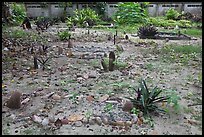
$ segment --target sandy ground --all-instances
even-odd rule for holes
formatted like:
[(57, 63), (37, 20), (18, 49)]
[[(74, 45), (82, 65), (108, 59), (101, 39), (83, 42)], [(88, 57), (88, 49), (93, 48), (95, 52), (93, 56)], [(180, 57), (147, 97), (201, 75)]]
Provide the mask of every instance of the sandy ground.
[[(91, 30), (89, 36), (86, 35), (87, 29), (75, 29), (72, 52), (74, 56), (70, 57), (66, 57), (67, 51), (67, 42), (51, 42), (49, 52), (53, 52), (56, 56), (52, 58), (49, 64), (49, 68), (44, 71), (41, 68), (35, 71), (36, 73), (30, 75), (29, 71), (22, 71), (28, 67), (32, 67), (32, 57), (24, 59), (18, 60), (18, 67), (24, 69), (18, 69), (18, 77), (13, 77), (11, 71), (7, 71), (12, 67), (3, 66), (3, 76), (2, 74), (3, 84), (7, 86), (2, 90), (2, 134), (51, 134), (64, 135), (68, 134), (107, 135), (112, 134), (141, 135), (145, 134), (156, 135), (202, 135), (202, 109), (202, 105), (188, 106), (190, 104), (194, 104), (199, 98), (202, 102), (202, 87), (196, 86), (194, 80), (188, 78), (190, 74), (195, 78), (202, 69), (202, 65), (195, 61), (193, 65), (184, 66), (178, 63), (165, 63), (160, 60), (160, 54), (155, 54), (151, 46), (136, 46), (133, 42), (137, 43), (140, 39), (129, 35), (131, 42), (124, 40), (118, 41), (117, 45), (121, 45), (124, 51), (117, 54), (117, 60), (131, 64), (131, 68), (124, 70), (115, 70), (111, 72), (103, 72), (100, 62), (100, 58), (111, 51), (116, 51), (116, 47), (112, 40), (108, 42), (107, 38), (109, 33)], [(153, 86), (157, 84), (160, 88), (167, 89), (175, 89), (182, 99), (179, 102), (180, 106), (179, 113), (172, 110), (166, 114), (153, 115), (154, 125), (152, 128), (150, 124), (143, 123), (142, 125), (134, 124), (127, 130), (109, 125), (92, 123), (86, 124), (80, 121), (75, 122), (61, 126), (59, 129), (51, 130), (50, 125), (43, 126), (42, 123), (34, 122), (29, 118), (37, 114), (41, 119), (48, 118), (55, 120), (59, 118), (67, 117), (74, 114), (86, 116), (90, 113), (91, 115), (104, 113), (104, 108), (107, 103), (99, 103), (98, 101), (105, 95), (109, 95), (109, 97), (119, 97), (132, 96), (133, 92), (126, 86), (114, 86), (115, 83), (122, 83), (125, 85), (138, 86), (140, 77), (146, 79), (149, 86)], [(18, 110), (12, 110), (3, 105), (10, 95), (12, 91), (18, 91), (22, 93), (24, 97), (31, 99)], [(179, 44), (202, 44), (202, 38), (197, 40), (187, 41), (180, 40), (170, 41), (168, 43)], [(158, 44), (158, 49), (167, 43), (164, 40), (142, 40), (146, 42), (153, 41)], [(50, 93), (56, 93), (61, 99), (55, 99), (47, 97)], [(63, 54), (59, 56), (57, 54), (58, 46), (61, 46), (64, 50)], [(112, 111), (118, 112), (123, 111), (116, 105)], [(76, 100), (68, 98), (74, 94), (78, 95)], [(90, 102), (87, 99), (88, 96), (93, 96), (94, 100)], [(49, 31), (55, 32), (55, 28), (49, 28)], [(151, 68), (145, 67), (147, 64), (151, 64)], [(196, 119), (199, 115), (201, 118)]]

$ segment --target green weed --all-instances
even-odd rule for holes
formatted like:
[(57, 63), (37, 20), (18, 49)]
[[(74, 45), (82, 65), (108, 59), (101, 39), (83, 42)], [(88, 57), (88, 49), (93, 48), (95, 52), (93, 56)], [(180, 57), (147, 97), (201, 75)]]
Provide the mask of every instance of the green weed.
[(58, 32), (58, 37), (59, 35), (60, 40), (65, 41), (63, 40), (68, 40), (71, 35), (71, 34), (68, 30), (64, 30), (66, 31)]
[(111, 111), (113, 108), (113, 104), (111, 103), (110, 103), (106, 104), (106, 106), (104, 107), (104, 111), (107, 112)]

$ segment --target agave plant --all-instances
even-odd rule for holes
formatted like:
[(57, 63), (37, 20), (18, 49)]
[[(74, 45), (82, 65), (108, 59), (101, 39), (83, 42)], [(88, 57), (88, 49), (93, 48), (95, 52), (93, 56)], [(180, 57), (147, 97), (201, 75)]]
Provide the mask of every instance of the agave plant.
[(146, 82), (145, 84), (145, 80), (143, 80), (140, 82), (140, 86), (136, 91), (136, 96), (132, 98), (133, 97), (126, 97), (132, 101), (134, 106), (134, 107), (140, 109), (140, 111), (141, 111), (145, 114), (149, 115), (150, 111), (151, 112), (157, 111), (164, 112), (164, 110), (158, 107), (156, 103), (161, 102), (168, 102), (166, 101), (170, 98), (166, 96), (159, 96), (162, 91), (161, 89), (157, 88), (157, 86), (154, 87), (153, 90), (150, 91), (147, 87)]
[(157, 35), (157, 30), (154, 26), (148, 25), (146, 26), (140, 27), (138, 31), (138, 34), (139, 38), (143, 39), (148, 38), (155, 38), (156, 33)]

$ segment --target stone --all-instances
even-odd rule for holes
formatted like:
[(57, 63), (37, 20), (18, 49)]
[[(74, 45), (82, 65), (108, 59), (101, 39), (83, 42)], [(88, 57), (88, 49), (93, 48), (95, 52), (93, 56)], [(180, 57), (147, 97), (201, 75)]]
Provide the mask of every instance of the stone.
[(131, 111), (133, 108), (133, 103), (130, 101), (126, 101), (122, 109), (122, 110), (127, 112), (131, 112)]
[(20, 98), (22, 94), (19, 92), (14, 92), (11, 96), (9, 100), (7, 102), (6, 106), (12, 109), (19, 109), (21, 107), (21, 103)]
[(80, 127), (84, 124), (80, 121), (77, 121), (73, 124), (77, 127)]
[(62, 97), (57, 94), (53, 94), (55, 95), (52, 95), (52, 98), (55, 100), (60, 100), (61, 98)]
[(96, 117), (95, 120), (98, 125), (101, 125), (102, 123), (102, 119), (100, 117)]

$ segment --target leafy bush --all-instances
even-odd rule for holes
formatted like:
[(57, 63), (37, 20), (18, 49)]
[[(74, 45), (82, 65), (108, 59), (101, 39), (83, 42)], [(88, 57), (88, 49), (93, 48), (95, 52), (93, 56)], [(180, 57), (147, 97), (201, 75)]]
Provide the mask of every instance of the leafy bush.
[(179, 20), (179, 25), (180, 23), (179, 27), (188, 27), (186, 28), (191, 27), (192, 27), (192, 22), (187, 20)]
[(66, 31), (58, 32), (58, 37), (59, 35), (60, 40), (65, 41), (63, 40), (68, 40), (71, 35), (71, 34), (68, 30), (64, 30)]
[(118, 4), (118, 8), (114, 16), (113, 15), (113, 19), (116, 23), (121, 24), (130, 24), (139, 23), (143, 23), (145, 22), (147, 17), (148, 17), (147, 8), (146, 8), (148, 4), (149, 3), (145, 2), (142, 4), (145, 6), (141, 7), (141, 5), (137, 2), (138, 3), (134, 2), (124, 2), (126, 3), (122, 3)]
[(159, 95), (162, 91), (161, 89), (157, 88), (157, 86), (151, 91), (148, 89), (146, 84), (145, 80), (141, 80), (140, 82), (140, 86), (139, 87), (137, 91), (136, 89), (136, 96), (132, 98), (126, 97), (129, 99), (133, 102), (134, 107), (140, 109), (140, 111), (145, 112), (143, 113), (149, 115), (150, 112), (157, 111), (164, 112), (164, 110), (159, 108), (156, 104), (156, 103), (161, 102), (167, 101), (168, 98), (164, 96), (164, 97), (159, 96)]
[(74, 11), (74, 16), (72, 17), (67, 18), (67, 25), (73, 24), (76, 25), (83, 27), (85, 27), (85, 22), (86, 22), (91, 26), (95, 25), (96, 23), (96, 22), (100, 21), (100, 19), (98, 15), (95, 11), (90, 8), (85, 8), (87, 9), (78, 10), (78, 9)]
[(20, 25), (23, 21), (26, 16), (26, 12), (25, 8), (23, 4), (16, 4), (15, 2), (11, 4), (12, 18), (13, 20), (16, 25)]
[(175, 9), (171, 8), (167, 10), (166, 15), (167, 19), (172, 19), (173, 20), (177, 19), (177, 18), (180, 14), (179, 15), (178, 11), (174, 10)]

